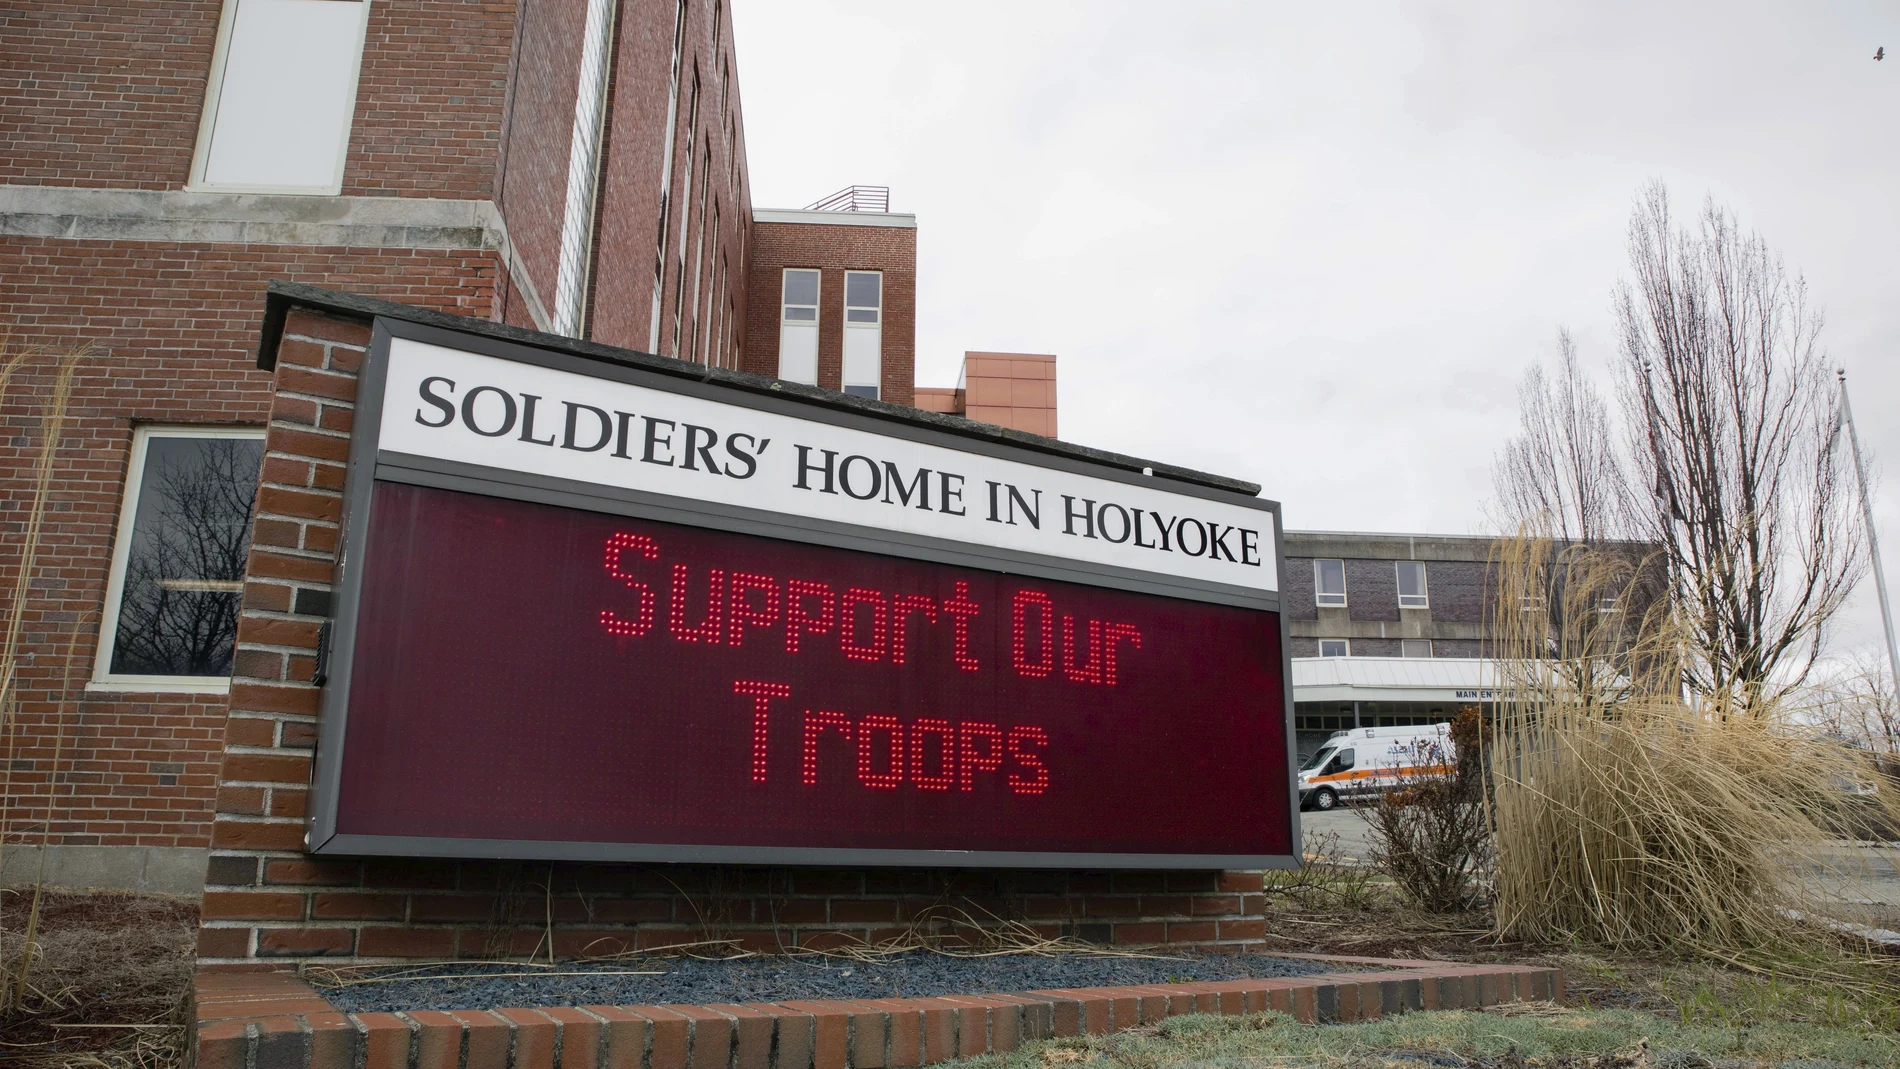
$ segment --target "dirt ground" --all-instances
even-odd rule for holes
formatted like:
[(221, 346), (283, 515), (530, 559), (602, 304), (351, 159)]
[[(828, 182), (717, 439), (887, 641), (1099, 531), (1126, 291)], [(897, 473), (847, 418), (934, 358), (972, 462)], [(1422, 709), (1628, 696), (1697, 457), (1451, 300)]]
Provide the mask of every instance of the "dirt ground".
[(45, 892), (40, 900), (34, 959), (20, 988), (22, 953), (32, 900), (31, 889), (0, 889), (0, 960), (6, 988), (0, 995), (0, 1062), (24, 1066), (176, 1065), (183, 1050), (183, 1009), (194, 964), (198, 903), (195, 898), (103, 892)]

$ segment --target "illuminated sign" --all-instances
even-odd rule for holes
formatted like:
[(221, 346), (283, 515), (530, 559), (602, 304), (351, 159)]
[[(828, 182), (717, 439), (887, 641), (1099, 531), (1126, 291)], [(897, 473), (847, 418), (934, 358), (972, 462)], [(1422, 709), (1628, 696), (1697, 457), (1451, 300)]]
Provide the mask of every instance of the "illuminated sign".
[(317, 852), (622, 860), (1185, 868), (1291, 864), (1296, 844), (1284, 645), (1277, 601), (1278, 509), (1244, 496), (991, 443), (978, 448), (942, 430), (385, 320), (365, 367), (345, 520), (345, 548), (310, 837)]

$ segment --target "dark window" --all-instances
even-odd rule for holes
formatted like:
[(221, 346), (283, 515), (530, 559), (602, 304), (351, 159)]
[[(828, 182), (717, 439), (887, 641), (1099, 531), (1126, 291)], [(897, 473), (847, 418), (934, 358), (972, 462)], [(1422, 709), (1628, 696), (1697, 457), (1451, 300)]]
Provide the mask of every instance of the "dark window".
[(1423, 561), (1395, 561), (1398, 601), (1401, 608), (1425, 608), (1429, 607), (1426, 566)]
[(147, 431), (141, 435), (142, 450), (135, 450), (136, 469), (128, 487), (130, 528), (122, 533), (120, 589), (112, 614), (111, 676), (224, 677), (231, 673), (237, 617), (264, 443), (260, 436), (198, 435), (189, 432)]

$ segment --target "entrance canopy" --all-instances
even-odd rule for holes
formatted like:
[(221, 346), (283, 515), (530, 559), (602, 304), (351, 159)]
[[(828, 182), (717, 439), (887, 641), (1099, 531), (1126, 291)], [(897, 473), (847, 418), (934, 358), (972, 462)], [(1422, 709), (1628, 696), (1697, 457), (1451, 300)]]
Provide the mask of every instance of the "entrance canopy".
[(1293, 690), (1296, 706), (1312, 703), (1425, 703), (1451, 705), (1492, 702), (1500, 699), (1498, 663), (1492, 659), (1465, 658), (1326, 657), (1292, 659)]

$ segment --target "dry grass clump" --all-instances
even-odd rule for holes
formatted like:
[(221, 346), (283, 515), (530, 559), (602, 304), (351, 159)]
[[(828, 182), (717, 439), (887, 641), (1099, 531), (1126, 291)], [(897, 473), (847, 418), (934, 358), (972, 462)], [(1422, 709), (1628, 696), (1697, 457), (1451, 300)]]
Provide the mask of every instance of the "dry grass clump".
[[(12, 350), (10, 335), (0, 335), (0, 412), (16, 379), (45, 379), (44, 388), (29, 394), (28, 407), (38, 400), (38, 446), (31, 472), (28, 503), (16, 532), (0, 550), (16, 555), (11, 595), (0, 614), (0, 748), (4, 752), (0, 784), (0, 829), (13, 824), (15, 797), (23, 793), (14, 783), (15, 752), (21, 735), (19, 677), (22, 662), (32, 660), (32, 653), (22, 653), (41, 544), (45, 519), (51, 503), (53, 474), (64, 432), (78, 364), (94, 352), (89, 348), (54, 354), (42, 349)], [(40, 916), (40, 878), (36, 882), (21, 928), (22, 953), (7, 953), (5, 924), (0, 924), (0, 960), (6, 967), (0, 974), (0, 1013), (10, 1012), (26, 1002)], [(43, 878), (44, 852), (54, 818), (54, 795), (64, 744), (66, 703), (62, 697), (54, 727), (54, 752), (43, 804), (41, 872)], [(82, 628), (75, 625), (68, 635), (65, 663), (70, 671)], [(49, 365), (50, 377), (33, 369), (40, 361)]]
[(27, 973), (22, 967), (29, 956), (32, 966), (23, 998), (0, 1011), (0, 1061), (19, 1066), (169, 1066), (181, 1063), (185, 1033), (183, 1007), (194, 966), (198, 902), (192, 898), (124, 893), (39, 891), (31, 887), (0, 889), (0, 923), (18, 931), (37, 900), (40, 924), (32, 943), (10, 942), (1, 963), (10, 978)]
[(1869, 755), (1796, 720), (1779, 704), (1683, 693), (1668, 609), (1659, 601), (1646, 606), (1635, 592), (1645, 568), (1624, 549), (1565, 548), (1557, 553), (1548, 542), (1521, 538), (1501, 550), (1498, 629), (1504, 688), (1513, 693), (1500, 710), (1490, 763), (1496, 843), (1495, 901), (1498, 929), (1511, 937), (1545, 941), (1580, 941), (1622, 949), (1690, 950), (1737, 962), (1775, 948), (1814, 947), (1836, 941), (1827, 927), (1793, 923), (1793, 915), (1824, 916), (1844, 898), (1852, 898), (1868, 851), (1843, 844), (1840, 836), (1872, 807), (1894, 812), (1895, 791), (1864, 792), (1873, 779)]
[(1842, 788), (1859, 770), (1838, 745), (1769, 721), (1698, 714), (1684, 707), (1633, 703), (1613, 721), (1582, 717), (1563, 710), (1503, 736), (1497, 746), (1498, 915), (1501, 928), (1523, 938), (1582, 940), (1618, 947), (1687, 945), (1732, 948), (1776, 942), (1789, 930), (1789, 909), (1818, 909), (1859, 879), (1860, 854), (1836, 845), (1836, 828), (1856, 800)]

